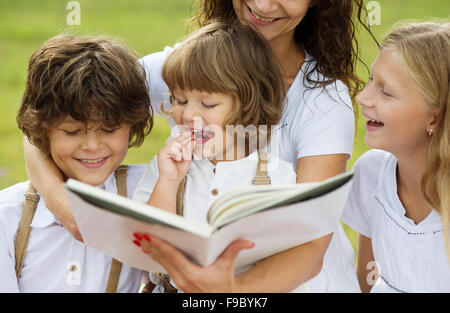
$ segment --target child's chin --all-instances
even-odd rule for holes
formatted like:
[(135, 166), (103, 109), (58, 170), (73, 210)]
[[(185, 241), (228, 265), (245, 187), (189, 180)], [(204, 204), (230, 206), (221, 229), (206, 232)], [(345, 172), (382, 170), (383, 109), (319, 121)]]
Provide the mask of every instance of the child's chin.
[(73, 179), (76, 179), (84, 183), (94, 186), (98, 186), (103, 184), (109, 175), (107, 175), (103, 173), (90, 173), (92, 174), (84, 175), (76, 175), (78, 176)]

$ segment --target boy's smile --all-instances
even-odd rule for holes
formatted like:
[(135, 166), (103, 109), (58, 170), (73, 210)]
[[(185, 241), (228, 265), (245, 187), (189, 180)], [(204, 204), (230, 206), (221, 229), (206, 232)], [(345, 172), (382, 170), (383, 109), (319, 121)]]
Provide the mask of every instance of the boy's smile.
[(95, 186), (101, 185), (112, 172), (118, 167), (125, 157), (128, 149), (130, 126), (124, 124), (119, 127), (114, 129), (110, 129), (102, 127), (86, 130), (86, 126), (82, 123), (66, 117), (65, 120), (51, 128), (49, 132), (50, 150), (51, 157), (57, 166), (67, 178), (73, 178)]

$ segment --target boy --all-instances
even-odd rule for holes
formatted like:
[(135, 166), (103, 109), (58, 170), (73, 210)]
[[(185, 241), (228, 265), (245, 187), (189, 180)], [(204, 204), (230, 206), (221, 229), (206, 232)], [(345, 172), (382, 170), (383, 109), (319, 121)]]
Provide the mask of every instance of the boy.
[[(116, 170), (125, 157), (128, 147), (140, 145), (152, 127), (152, 115), (144, 71), (131, 53), (116, 43), (100, 38), (59, 35), (49, 40), (30, 57), (26, 87), (17, 119), (19, 127), (33, 144), (52, 158), (65, 179), (73, 178), (98, 187), (130, 197), (143, 171), (143, 166), (129, 166), (128, 170)], [(29, 182), (23, 182), (0, 191), (0, 292), (137, 292), (140, 282), (141, 272), (120, 263), (104, 254), (89, 248), (72, 237), (49, 210)]]

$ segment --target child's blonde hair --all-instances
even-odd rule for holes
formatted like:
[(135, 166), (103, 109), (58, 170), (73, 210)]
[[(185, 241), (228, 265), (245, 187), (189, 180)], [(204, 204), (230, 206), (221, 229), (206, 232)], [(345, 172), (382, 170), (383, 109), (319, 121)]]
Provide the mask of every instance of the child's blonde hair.
[(237, 22), (233, 23), (212, 20), (209, 24), (194, 32), (169, 55), (164, 64), (162, 71), (162, 76), (171, 92), (176, 88), (232, 95), (235, 106), (231, 114), (226, 120), (225, 125), (242, 125), (243, 127), (264, 125), (268, 125), (266, 136), (270, 139), (271, 126), (278, 124), (282, 114), (285, 91), (285, 87), (281, 67), (273, 53), (269, 44), (252, 29)]
[(423, 23), (412, 23), (399, 27), (386, 37), (382, 43), (381, 49), (393, 49), (394, 53), (415, 81), (420, 91), (430, 106), (438, 112), (438, 128), (433, 130), (429, 151), (428, 165), (422, 178), (422, 189), (427, 200), (440, 214), (442, 219), (446, 250), (448, 259), (450, 260), (449, 225), (450, 221), (450, 105), (450, 95), (449, 91), (450, 79), (450, 60), (449, 56), (450, 46), (450, 23), (421, 22)]

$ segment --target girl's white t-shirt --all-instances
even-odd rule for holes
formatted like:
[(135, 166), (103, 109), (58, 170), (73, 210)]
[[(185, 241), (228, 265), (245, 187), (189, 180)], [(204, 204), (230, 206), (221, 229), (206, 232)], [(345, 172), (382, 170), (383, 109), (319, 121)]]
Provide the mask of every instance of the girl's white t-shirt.
[[(395, 156), (385, 151), (374, 149), (364, 153), (354, 166), (354, 180), (347, 205), (342, 216), (344, 222), (364, 236), (371, 238), (374, 257), (379, 269), (379, 277), (370, 292), (450, 292), (450, 265), (446, 255), (440, 214), (433, 210), (420, 224), (415, 224), (413, 220), (405, 216), (406, 212), (397, 194), (397, 160)], [(367, 279), (373, 279), (372, 275)]]
[[(354, 117), (352, 105), (347, 88), (340, 80), (323, 88), (308, 88), (309, 84), (304, 82), (304, 76), (315, 63), (311, 56), (307, 55), (305, 61), (293, 82), (286, 95), (284, 111), (280, 122), (272, 133), (271, 141), (268, 147), (268, 152), (274, 156), (291, 163), (295, 171), (298, 159), (307, 156), (334, 154), (347, 154), (350, 158), (352, 153), (354, 129)], [(308, 282), (311, 292), (360, 292), (354, 268), (354, 251), (340, 224), (338, 228), (334, 234), (324, 258), (322, 270), (319, 274)], [(161, 75), (163, 65), (166, 58), (175, 48), (167, 47), (163, 51), (150, 54), (140, 60), (145, 69), (149, 88), (151, 104), (155, 113), (164, 116), (172, 130), (172, 135), (177, 133), (175, 120), (161, 112), (161, 103), (166, 110), (170, 108), (168, 88)], [(317, 72), (313, 72), (311, 78), (315, 80), (323, 80)]]

